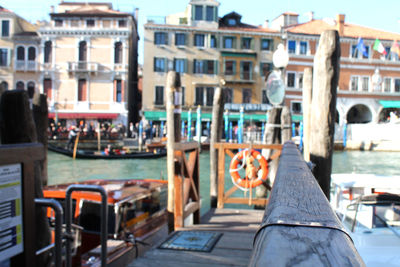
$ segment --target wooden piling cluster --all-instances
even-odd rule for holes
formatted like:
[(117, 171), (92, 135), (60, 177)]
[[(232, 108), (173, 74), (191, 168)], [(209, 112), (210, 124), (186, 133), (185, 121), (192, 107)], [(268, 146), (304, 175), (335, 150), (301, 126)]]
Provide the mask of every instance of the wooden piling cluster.
[(254, 240), (254, 247), (249, 266), (290, 266), (294, 265), (303, 266), (364, 266), (361, 258), (355, 248), (351, 239), (345, 231), (307, 165), (293, 142), (286, 142), (280, 158), (278, 170), (268, 205), (266, 208), (263, 220)]

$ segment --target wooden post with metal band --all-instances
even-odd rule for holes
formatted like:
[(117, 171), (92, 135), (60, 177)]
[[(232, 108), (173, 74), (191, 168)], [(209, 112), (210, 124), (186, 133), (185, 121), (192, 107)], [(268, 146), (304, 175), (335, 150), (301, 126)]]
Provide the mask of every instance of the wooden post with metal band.
[(173, 72), (175, 71), (170, 71), (167, 76), (166, 92), (167, 100), (166, 106), (167, 112), (167, 161), (168, 183), (168, 203), (167, 207), (168, 217), (168, 229), (171, 233), (174, 229), (174, 208), (175, 200), (174, 193), (175, 195), (174, 189), (175, 169), (174, 152), (175, 142), (180, 142), (181, 138), (181, 98), (182, 100), (180, 89), (181, 84), (180, 77), (179, 73)]

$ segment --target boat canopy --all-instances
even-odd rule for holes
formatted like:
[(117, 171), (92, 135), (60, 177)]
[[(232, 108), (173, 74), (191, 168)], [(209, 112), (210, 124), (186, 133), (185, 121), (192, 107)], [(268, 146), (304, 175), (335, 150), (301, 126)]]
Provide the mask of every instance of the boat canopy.
[(382, 106), (384, 108), (400, 108), (400, 101), (390, 100), (379, 100), (379, 102)]

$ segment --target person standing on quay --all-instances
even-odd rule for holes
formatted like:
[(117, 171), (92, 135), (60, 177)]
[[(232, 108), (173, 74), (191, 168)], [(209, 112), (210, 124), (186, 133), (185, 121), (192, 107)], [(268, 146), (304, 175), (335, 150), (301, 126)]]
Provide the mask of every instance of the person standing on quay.
[(71, 128), (69, 132), (68, 137), (67, 149), (72, 150), (77, 134), (75, 131), (75, 126), (71, 126)]

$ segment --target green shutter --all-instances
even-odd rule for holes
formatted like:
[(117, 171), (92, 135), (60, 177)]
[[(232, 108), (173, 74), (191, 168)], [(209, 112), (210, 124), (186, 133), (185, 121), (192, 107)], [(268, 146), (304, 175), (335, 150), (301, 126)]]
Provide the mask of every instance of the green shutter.
[(240, 65), (240, 78), (243, 79), (243, 63), (241, 60)]
[(233, 61), (233, 75), (236, 75), (236, 61), (237, 60)]
[(188, 73), (188, 60), (186, 59), (184, 59), (184, 73)]
[(195, 5), (192, 5), (192, 16), (191, 20), (194, 21), (195, 19)]
[(223, 63), (223, 72), (225, 75), (226, 69), (226, 61), (224, 58)]
[(255, 43), (254, 45), (255, 41), (254, 38), (250, 38), (250, 43), (251, 41), (250, 46), (250, 47), (253, 51), (254, 49), (254, 47)]
[(8, 51), (7, 58), (7, 62), (6, 66), (11, 66), (11, 59), (12, 53), (12, 49), (6, 49), (8, 50), (7, 53)]
[(165, 39), (166, 43), (164, 44), (168, 45), (169, 43), (169, 39), (168, 41), (169, 37), (169, 33), (167, 31), (165, 34)]
[(154, 57), (153, 60), (153, 72), (156, 72), (156, 57)]
[(208, 64), (208, 60), (203, 60), (203, 72), (201, 73), (206, 74), (208, 69), (207, 70)]
[(218, 74), (219, 62), (218, 60), (214, 60), (214, 74)]
[(234, 37), (233, 36), (232, 47), (233, 49), (237, 49), (236, 43), (236, 39), (238, 38)]
[(214, 7), (214, 21), (217, 22), (218, 22), (218, 7), (216, 7), (218, 6)]
[(269, 50), (274, 51), (275, 50), (274, 47), (274, 40), (272, 39), (270, 39), (270, 47), (271, 49)]
[(164, 71), (167, 72), (168, 72), (168, 59), (166, 58), (164, 58)]

